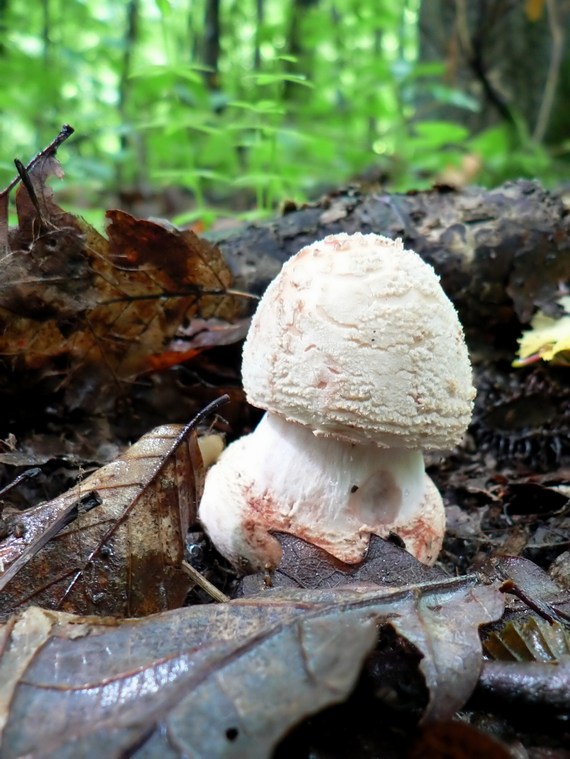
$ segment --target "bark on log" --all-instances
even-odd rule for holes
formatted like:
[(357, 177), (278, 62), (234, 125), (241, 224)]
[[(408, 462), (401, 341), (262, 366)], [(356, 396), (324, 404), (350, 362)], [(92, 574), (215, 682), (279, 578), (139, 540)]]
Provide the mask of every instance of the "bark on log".
[(399, 195), (365, 194), (353, 188), (326, 197), (317, 203), (294, 209), (269, 223), (248, 226), (237, 232), (219, 237), (217, 241), (237, 276), (238, 287), (260, 295), (285, 261), (303, 246), (327, 235), (339, 232), (372, 232), (402, 238), (406, 246), (415, 249), (440, 275), (443, 287), (457, 307), (469, 339), (509, 347), (537, 307), (553, 315), (557, 313), (556, 301), (570, 284), (570, 196), (545, 190), (537, 181), (517, 180), (494, 189), (470, 188), (458, 191), (445, 187)]

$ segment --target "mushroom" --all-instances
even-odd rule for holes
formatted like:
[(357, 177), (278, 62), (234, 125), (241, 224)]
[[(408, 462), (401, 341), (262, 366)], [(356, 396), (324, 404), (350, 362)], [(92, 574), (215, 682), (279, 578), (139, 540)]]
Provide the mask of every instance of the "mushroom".
[(474, 396), (469, 357), (457, 313), (441, 287), (433, 269), (399, 241), (372, 234), (333, 234), (306, 247), (289, 260), (267, 289), (252, 320), (243, 351), (242, 379), (249, 402), (267, 411), (255, 431), (231, 444), (208, 473), (198, 515), (216, 548), (242, 571), (272, 570), (280, 563), (281, 547), (272, 531), (291, 533), (319, 547), (346, 563), (360, 563), (365, 557), (371, 533), (383, 537), (395, 532), (411, 553), (424, 563), (432, 564), (440, 551), (446, 523), (441, 496), (425, 470), (422, 450), (451, 448), (460, 441), (470, 421)]

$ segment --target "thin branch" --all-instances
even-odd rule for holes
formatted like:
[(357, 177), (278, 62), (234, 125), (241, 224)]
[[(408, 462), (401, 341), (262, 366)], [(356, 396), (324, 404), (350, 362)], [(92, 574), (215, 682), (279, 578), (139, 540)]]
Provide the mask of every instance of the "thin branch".
[[(188, 285), (185, 290), (177, 291), (168, 291), (164, 290), (157, 293), (149, 293), (142, 295), (134, 295), (126, 294), (123, 296), (114, 298), (99, 302), (98, 305), (110, 305), (125, 302), (134, 302), (150, 300), (165, 300), (173, 298), (185, 298), (194, 295), (199, 298), (209, 296), (217, 296), (221, 297), (232, 296), (256, 301), (260, 301), (260, 296), (250, 293), (230, 288), (226, 289), (203, 289), (198, 286)], [(47, 281), (43, 277), (42, 282)]]
[(15, 159), (14, 161), (20, 180), (25, 188), (32, 203), (36, 211), (40, 224), (43, 224), (41, 209), (33, 184), (27, 169), (19, 159)]
[(503, 99), (493, 86), (489, 78), (485, 58), (485, 44), (493, 27), (498, 21), (501, 9), (499, 3), (491, 6), (499, 14), (487, 17), (487, 5), (478, 8), (478, 23), (473, 35), (469, 35), (467, 20), (467, 12), (465, 0), (456, 0), (456, 12), (458, 16), (458, 25), (459, 41), (464, 53), (467, 64), (482, 87), (483, 93), (490, 105), (494, 107), (503, 120), (511, 126), (515, 126), (515, 119), (508, 104)]
[[(0, 498), (5, 496), (25, 480), (30, 479), (37, 476), (41, 473), (41, 469), (38, 467), (34, 467), (25, 471), (19, 475), (12, 481), (2, 488), (0, 488)], [(0, 513), (3, 506), (0, 503)]]
[[(64, 124), (58, 134), (50, 144), (38, 153), (25, 167), (25, 172), (28, 173), (43, 159), (49, 156), (53, 156), (61, 144), (67, 140), (75, 131), (70, 125)], [(0, 191), (0, 197), (7, 195), (21, 180), (21, 176), (19, 173), (8, 185), (4, 190)]]
[(469, 27), (467, 17), (467, 10), (465, 0), (455, 0), (455, 9), (456, 11), (455, 24), (457, 36), (466, 58), (468, 60), (472, 59), (474, 54), (469, 31)]
[(186, 561), (182, 561), (182, 568), (196, 584), (216, 601), (224, 603), (229, 601), (230, 598), (208, 581), (202, 574)]

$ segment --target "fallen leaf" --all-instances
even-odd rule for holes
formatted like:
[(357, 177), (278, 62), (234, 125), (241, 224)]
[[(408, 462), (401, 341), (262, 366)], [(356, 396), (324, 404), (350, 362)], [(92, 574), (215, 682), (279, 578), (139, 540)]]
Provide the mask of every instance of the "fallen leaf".
[(498, 586), (501, 591), (507, 595), (507, 622), (527, 619), (531, 610), (550, 623), (560, 622), (567, 625), (570, 620), (570, 592), (556, 583), (541, 567), (529, 560), (519, 556), (500, 555), (486, 559), (480, 569), (480, 574), (485, 577), (487, 582), (491, 582)]
[(194, 518), (203, 483), (203, 466), (196, 438), (195, 420), (187, 426), (167, 425), (151, 431), (114, 461), (99, 469), (63, 495), (7, 519), (9, 535), (0, 543), (0, 561), (4, 569), (0, 579), (0, 612), (4, 617), (23, 607), (33, 604), (85, 614), (94, 613), (121, 616), (139, 616), (181, 605), (191, 584), (181, 567), (187, 530)]
[[(123, 380), (152, 369), (180, 326), (187, 326), (193, 318), (233, 321), (242, 314), (243, 298), (230, 291), (232, 275), (218, 248), (190, 231), (180, 231), (115, 210), (107, 211), (107, 238), (103, 237), (83, 220), (59, 208), (46, 181), (51, 174), (61, 175), (61, 167), (51, 153), (37, 162), (27, 175), (26, 185), (20, 187), (16, 195), (18, 227), (9, 232), (9, 249), (2, 257), (3, 275), (0, 287), (0, 352), (11, 372), (23, 372), (28, 384), (48, 375), (55, 375), (64, 387), (82, 377), (99, 387), (105, 379)], [(215, 332), (208, 343), (215, 344)]]
[(554, 662), (561, 658), (570, 656), (570, 631), (560, 622), (548, 622), (533, 615), (523, 620), (509, 621), (489, 633), (483, 641), (485, 651), (493, 659), (505, 661), (531, 661)]
[(176, 336), (162, 353), (157, 356), (151, 356), (148, 361), (149, 368), (155, 371), (163, 371), (169, 367), (194, 358), (206, 348), (232, 344), (244, 340), (249, 326), (249, 318), (240, 319), (237, 323), (230, 323), (217, 319), (204, 319), (194, 318), (187, 328), (182, 327), (177, 330)]
[(557, 301), (563, 311), (563, 315), (557, 319), (551, 317), (538, 310), (531, 320), (531, 330), (525, 331), (519, 341), (518, 359), (512, 362), (514, 367), (522, 367), (541, 360), (566, 366), (570, 364), (570, 296), (565, 296)]
[[(271, 587), (278, 588), (328, 589), (351, 584), (371, 583), (384, 586), (402, 586), (445, 579), (445, 573), (437, 567), (429, 567), (415, 559), (411, 554), (391, 542), (372, 535), (365, 560), (355, 565), (345, 564), (323, 550), (295, 536), (284, 533), (273, 533), (280, 543), (282, 550), (282, 555), (278, 568), (270, 575)], [(239, 582), (237, 595), (248, 597), (267, 589), (267, 576), (261, 573), (242, 576)]]
[(428, 725), (424, 727), (410, 749), (406, 754), (406, 759), (425, 759), (443, 757), (462, 759), (481, 757), (488, 759), (512, 759), (513, 755), (508, 745), (500, 742), (496, 736), (492, 737), (461, 720), (440, 722)]
[(477, 587), (472, 577), (399, 589), (352, 588), (341, 591), (286, 591), (224, 604), (191, 607), (138, 620), (115, 622), (94, 620), (29, 609), (5, 625), (0, 674), (4, 686), (2, 748), (3, 758), (49, 756), (191, 756), (197, 759), (216, 757), (268, 758), (279, 739), (300, 720), (346, 698), (354, 686), (367, 654), (374, 648), (379, 624), (389, 623), (421, 650), (423, 673), (431, 693), (426, 719), (449, 715), (462, 705), (477, 681), (481, 660), (477, 626), (501, 616), (502, 597), (490, 587)]

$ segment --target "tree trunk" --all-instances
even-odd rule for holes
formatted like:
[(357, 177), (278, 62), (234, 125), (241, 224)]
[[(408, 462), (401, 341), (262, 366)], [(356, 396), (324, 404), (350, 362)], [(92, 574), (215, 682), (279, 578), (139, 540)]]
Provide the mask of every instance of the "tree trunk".
[[(550, 104), (544, 101), (555, 91), (561, 65), (561, 40), (570, 20), (566, 0), (549, 0), (539, 7), (540, 14), (533, 18), (528, 4), (506, 0), (482, 0), (472, 3), (467, 0), (423, 0), (419, 14), (420, 58), (422, 62), (444, 62), (446, 84), (472, 96), (480, 108), (476, 112), (450, 105), (439, 105), (426, 87), (420, 104), (431, 118), (441, 118), (466, 125), (475, 133), (499, 123), (514, 123), (517, 116), (521, 115), (530, 135), (540, 141), (547, 132), (549, 123), (558, 119), (557, 112), (566, 106), (558, 96)], [(564, 66), (570, 64), (570, 53), (566, 49)]]
[(43, 57), (45, 65), (49, 65), (51, 43), (50, 14), (50, 4), (49, 0), (42, 0), (42, 33), (43, 53)]
[[(129, 0), (126, 10), (126, 22), (123, 45), (123, 54), (121, 63), (119, 85), (118, 110), (122, 126), (127, 127), (129, 120), (128, 105), (130, 90), (130, 79), (132, 56), (133, 51), (137, 42), (138, 32), (139, 6), (139, 0)], [(132, 138), (123, 130), (120, 139), (122, 152), (126, 152), (132, 145)], [(117, 185), (121, 187), (124, 180), (121, 163), (117, 167)], [(137, 161), (135, 165), (142, 169), (142, 165)]]
[(219, 88), (219, 68), (220, 46), (221, 31), (220, 16), (220, 0), (206, 0), (204, 23), (204, 39), (202, 55), (202, 62), (208, 69), (204, 74), (205, 81), (209, 90), (215, 90)]
[[(312, 69), (311, 58), (311, 54), (305, 47), (303, 43), (303, 35), (302, 26), (304, 14), (311, 8), (317, 6), (320, 0), (292, 0), (292, 5), (290, 13), (287, 41), (287, 54), (294, 57), (297, 61), (286, 65), (292, 73), (299, 73), (310, 75)], [(305, 89), (290, 81), (284, 81), (284, 100), (290, 100), (295, 99), (304, 95), (300, 91)]]
[(0, 0), (0, 57), (4, 57), (6, 54), (6, 47), (4, 41), (6, 38), (8, 30), (8, 24), (7, 20), (9, 5), (8, 0)]
[(260, 41), (261, 33), (264, 21), (264, 0), (256, 0), (256, 26), (255, 43), (253, 63), (254, 71), (259, 71), (261, 67), (261, 46)]

